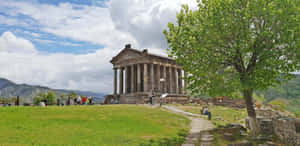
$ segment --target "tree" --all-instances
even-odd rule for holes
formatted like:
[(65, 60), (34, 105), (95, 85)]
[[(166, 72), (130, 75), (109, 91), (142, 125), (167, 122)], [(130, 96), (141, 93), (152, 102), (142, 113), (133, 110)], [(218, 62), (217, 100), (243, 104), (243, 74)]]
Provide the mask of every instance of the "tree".
[(56, 94), (50, 91), (49, 92), (44, 94), (42, 93), (38, 93), (34, 98), (34, 104), (38, 105), (38, 104), (44, 100), (45, 100), (47, 105), (52, 105), (56, 104)]
[(71, 97), (69, 98), (74, 99), (78, 97), (78, 95), (74, 92), (73, 91), (66, 96)]
[(54, 92), (49, 91), (46, 96), (47, 102), (48, 105), (52, 105), (56, 104), (56, 94), (52, 93)]
[(252, 97), (254, 90), (263, 90), (280, 83), (279, 78), (290, 79), (292, 77), (290, 73), (300, 69), (300, 13), (300, 0), (202, 0), (202, 2), (198, 2), (198, 9), (193, 11), (187, 5), (183, 5), (181, 11), (177, 15), (177, 20), (176, 24), (168, 23), (168, 30), (163, 31), (166, 37), (169, 45), (169, 51), (170, 55), (174, 56), (179, 64), (182, 64), (184, 69), (189, 75), (184, 78), (190, 83), (188, 87), (192, 93), (205, 93), (212, 96), (229, 95), (237, 91), (241, 92), (246, 102), (247, 111), (250, 122), (250, 127), (253, 134), (259, 133), (256, 118), (256, 114)]

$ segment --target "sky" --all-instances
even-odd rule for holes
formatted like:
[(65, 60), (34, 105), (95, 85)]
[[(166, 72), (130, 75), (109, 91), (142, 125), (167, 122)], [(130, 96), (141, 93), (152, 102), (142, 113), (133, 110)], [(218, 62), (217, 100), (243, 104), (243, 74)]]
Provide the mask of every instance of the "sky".
[(131, 44), (133, 48), (140, 49), (147, 48), (150, 52), (163, 55), (166, 55), (167, 44), (162, 31), (167, 28), (168, 22), (176, 22), (176, 12), (179, 12), (182, 4), (188, 4), (191, 8), (195, 8), (197, 4), (195, 0), (8, 0), (0, 0), (0, 77), (8, 79), (17, 83), (22, 83), (46, 86), (57, 89), (67, 89), (89, 91), (111, 94), (113, 90), (113, 75), (112, 64), (108, 61), (124, 48), (125, 44)]

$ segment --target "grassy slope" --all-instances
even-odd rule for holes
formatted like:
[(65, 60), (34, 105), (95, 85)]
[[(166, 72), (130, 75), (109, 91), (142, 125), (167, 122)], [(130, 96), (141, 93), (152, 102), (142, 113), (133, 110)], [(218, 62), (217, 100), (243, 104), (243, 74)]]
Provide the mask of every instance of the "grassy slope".
[(142, 142), (151, 138), (157, 138), (175, 136), (177, 132), (181, 129), (188, 127), (189, 121), (187, 118), (171, 113), (142, 106), (128, 105), (115, 105), (111, 106), (82, 106), (60, 107), (49, 107), (45, 108), (39, 107), (18, 107), (0, 108), (0, 130), (0, 143), (3, 145), (33, 145), (31, 144), (43, 145), (107, 145), (111, 146), (116, 145), (137, 145)]
[[(245, 119), (247, 116), (247, 114), (246, 109), (236, 109), (227, 107), (219, 106), (210, 106), (209, 109), (211, 111), (212, 115), (212, 121), (216, 126), (220, 125), (224, 126), (228, 123), (239, 123), (243, 125), (245, 125)], [(185, 111), (197, 114), (201, 114), (200, 111), (202, 108), (201, 106), (197, 105), (184, 105), (184, 106), (176, 104), (172, 104), (172, 106), (176, 106), (176, 107)]]

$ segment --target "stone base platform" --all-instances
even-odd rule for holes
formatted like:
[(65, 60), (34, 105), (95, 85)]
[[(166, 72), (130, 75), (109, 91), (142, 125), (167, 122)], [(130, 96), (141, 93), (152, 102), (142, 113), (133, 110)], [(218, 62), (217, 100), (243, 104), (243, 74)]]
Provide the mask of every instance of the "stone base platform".
[[(130, 94), (114, 95), (106, 95), (105, 98), (105, 103), (108, 104), (112, 104), (116, 102), (114, 101), (118, 101), (119, 104), (146, 104), (150, 102), (150, 97), (153, 95), (150, 93), (128, 93)], [(161, 103), (160, 102), (161, 99), (163, 103), (188, 103), (189, 99), (189, 96), (181, 94), (167, 94), (169, 95), (165, 98), (160, 99), (161, 94), (155, 94), (152, 100), (153, 104), (157, 103)]]

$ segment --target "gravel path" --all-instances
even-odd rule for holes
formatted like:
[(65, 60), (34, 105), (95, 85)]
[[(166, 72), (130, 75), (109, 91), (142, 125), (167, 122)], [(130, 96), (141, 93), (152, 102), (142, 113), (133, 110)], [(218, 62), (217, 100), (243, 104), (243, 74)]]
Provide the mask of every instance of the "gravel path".
[(201, 115), (191, 113), (183, 111), (174, 107), (170, 106), (163, 105), (163, 107), (172, 111), (175, 112), (182, 114), (187, 115), (190, 120), (192, 121), (190, 125), (191, 127), (191, 128), (187, 137), (186, 138), (185, 143), (181, 146), (193, 146), (197, 143), (199, 138), (200, 138), (200, 132), (203, 131), (210, 130), (214, 128), (214, 125), (209, 121), (205, 119), (201, 118), (200, 119)]

